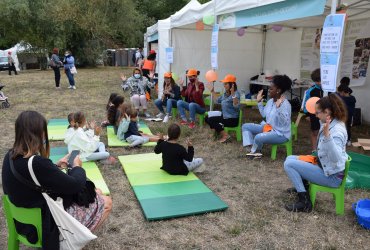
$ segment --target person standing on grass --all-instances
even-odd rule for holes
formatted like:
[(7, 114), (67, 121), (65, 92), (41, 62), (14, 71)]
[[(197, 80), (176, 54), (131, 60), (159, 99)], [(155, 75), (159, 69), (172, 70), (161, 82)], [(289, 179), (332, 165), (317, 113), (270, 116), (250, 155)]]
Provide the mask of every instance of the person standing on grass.
[(154, 149), (154, 153), (158, 154), (162, 153), (162, 161), (163, 161), (161, 169), (172, 175), (188, 175), (189, 171), (193, 171), (199, 167), (203, 164), (203, 158), (194, 158), (194, 148), (190, 140), (188, 138), (186, 141), (188, 147), (187, 151), (182, 145), (178, 144), (178, 140), (180, 136), (181, 132), (180, 127), (176, 124), (171, 124), (168, 128), (168, 137), (167, 141), (164, 140), (163, 135), (160, 135), (158, 142)]
[(13, 53), (10, 50), (8, 53), (8, 67), (9, 75), (11, 75), (11, 72), (14, 71), (15, 73), (15, 75), (19, 74), (17, 73), (14, 61), (14, 59), (13, 59), (11, 54)]
[(314, 183), (318, 185), (335, 188), (341, 185), (344, 176), (345, 164), (348, 158), (346, 151), (347, 135), (345, 123), (347, 119), (347, 114), (345, 104), (337, 94), (331, 94), (320, 99), (316, 104), (316, 110), (315, 114), (321, 123), (321, 127), (318, 134), (317, 157), (311, 155), (305, 156), (288, 156), (284, 163), (284, 168), (287, 175), (294, 187), (287, 190), (288, 193), (298, 193), (298, 201), (292, 204), (285, 205), (286, 210), (294, 212), (311, 212), (312, 206), (308, 190), (308, 182)]
[[(163, 118), (164, 123), (168, 122), (169, 118), (171, 115), (172, 107), (177, 108), (177, 102), (180, 98), (180, 87), (177, 85), (172, 77), (172, 73), (167, 71), (164, 75), (163, 91), (162, 96), (159, 100), (159, 97), (154, 103), (158, 109), (160, 113), (155, 116), (158, 118)], [(166, 106), (166, 113), (164, 110), (163, 106)]]
[[(187, 87), (183, 85), (183, 79), (179, 83), (180, 87), (182, 96), (185, 97), (185, 101), (179, 100), (177, 103), (178, 110), (180, 114), (181, 118), (180, 125), (187, 125), (191, 129), (195, 128), (195, 118), (196, 114), (204, 114), (206, 110), (205, 109), (205, 104), (203, 98), (204, 84), (198, 80), (198, 76), (199, 72), (195, 69), (190, 69), (186, 72), (189, 79), (189, 83)], [(189, 111), (190, 120), (189, 124), (186, 117), (185, 110)]]
[(70, 86), (67, 88), (72, 89), (76, 89), (75, 83), (74, 76), (71, 72), (71, 68), (74, 67), (75, 67), (75, 60), (70, 51), (67, 50), (65, 53), (64, 61), (63, 59), (65, 73), (69, 81)]
[[(314, 83), (314, 85), (308, 89), (305, 93), (306, 93), (305, 99), (306, 103), (308, 99), (312, 97), (319, 97), (319, 98), (323, 97), (323, 91), (321, 87), (321, 77), (320, 68), (318, 68), (311, 73), (311, 78)], [(311, 139), (312, 152), (315, 152), (317, 148), (317, 136), (320, 128), (320, 124), (319, 119), (314, 115), (316, 114), (310, 114), (306, 109), (305, 104), (303, 105), (304, 109), (304, 113), (308, 114), (310, 119)]]
[(341, 84), (338, 88), (338, 92), (340, 96), (346, 105), (347, 109), (347, 114), (348, 114), (346, 123), (347, 135), (347, 146), (351, 146), (352, 145), (351, 140), (351, 129), (354, 111), (355, 111), (356, 99), (355, 97), (351, 95), (352, 91), (346, 84)]
[(287, 142), (291, 137), (291, 105), (284, 95), (285, 92), (291, 89), (292, 81), (287, 75), (275, 75), (270, 86), (268, 92), (270, 98), (265, 107), (262, 102), (263, 98), (263, 90), (260, 90), (257, 96), (257, 99), (259, 111), (262, 116), (267, 121), (263, 121), (259, 124), (247, 123), (242, 125), (243, 145), (245, 147), (251, 147), (249, 152), (247, 152), (246, 156), (251, 159), (259, 158), (263, 157), (261, 151), (264, 144), (279, 144)]
[[(212, 130), (216, 131), (216, 133), (221, 135), (219, 142), (224, 143), (229, 141), (231, 137), (227, 133), (224, 129), (224, 127), (237, 127), (239, 122), (240, 100), (240, 95), (237, 90), (236, 79), (235, 75), (229, 74), (220, 82), (223, 82), (225, 91), (223, 95), (222, 95), (217, 98), (216, 103), (221, 104), (222, 112), (221, 116), (206, 117), (205, 121), (209, 125)], [(213, 85), (210, 89), (211, 95), (214, 100), (216, 98), (215, 93)]]
[(59, 50), (58, 48), (54, 48), (53, 51), (53, 53), (50, 60), (52, 60), (51, 61), (50, 65), (54, 72), (55, 80), (56, 89), (60, 89), (60, 77), (61, 79), (60, 70), (60, 66), (64, 65), (63, 64), (60, 59), (59, 56)]

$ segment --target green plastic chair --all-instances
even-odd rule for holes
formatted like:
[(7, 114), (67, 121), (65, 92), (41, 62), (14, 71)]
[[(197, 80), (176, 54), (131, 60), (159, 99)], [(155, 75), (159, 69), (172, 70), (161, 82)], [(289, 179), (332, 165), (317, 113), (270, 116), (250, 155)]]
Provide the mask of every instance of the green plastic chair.
[[(2, 201), (3, 199), (3, 203), (8, 229), (8, 250), (19, 250), (19, 242), (21, 242), (25, 245), (31, 247), (35, 247), (42, 248), (42, 225), (41, 208), (27, 208), (17, 207), (13, 204), (12, 204), (7, 195), (4, 195)], [(26, 237), (17, 233), (14, 222), (14, 219), (24, 224), (28, 224), (32, 225), (36, 228), (37, 232), (38, 240), (37, 242), (33, 244), (28, 241)]]
[(239, 117), (238, 126), (236, 127), (224, 127), (225, 132), (230, 133), (232, 131), (234, 131), (236, 133), (236, 137), (237, 141), (241, 141), (242, 137), (241, 131), (242, 121), (242, 113), (243, 113), (241, 109), (240, 109), (239, 113)]
[(172, 117), (175, 118), (177, 117), (177, 108), (172, 108)]
[(294, 141), (297, 141), (298, 139), (298, 127), (293, 121), (291, 124), (291, 128), (292, 138), (294, 138)]
[(277, 151), (277, 147), (280, 146), (285, 146), (286, 148), (287, 156), (293, 155), (292, 154), (292, 138), (290, 138), (290, 140), (284, 143), (280, 144), (272, 144), (271, 153), (271, 159), (274, 160), (276, 159)]
[(312, 203), (312, 207), (314, 207), (315, 202), (316, 198), (316, 193), (319, 192), (328, 192), (333, 194), (333, 198), (335, 199), (336, 207), (336, 214), (339, 215), (344, 215), (344, 195), (346, 180), (348, 173), (350, 165), (350, 161), (353, 159), (350, 156), (347, 161), (346, 160), (344, 175), (342, 182), (340, 186), (336, 188), (326, 187), (311, 183), (309, 185), (309, 190), (310, 198)]
[(203, 126), (204, 124), (204, 123), (206, 112), (202, 114), (195, 114), (198, 115), (199, 123), (200, 126)]

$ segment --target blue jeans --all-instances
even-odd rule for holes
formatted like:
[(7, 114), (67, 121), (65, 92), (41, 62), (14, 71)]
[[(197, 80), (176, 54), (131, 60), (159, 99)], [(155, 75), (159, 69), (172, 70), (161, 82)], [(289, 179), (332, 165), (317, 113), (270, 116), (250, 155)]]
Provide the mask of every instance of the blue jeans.
[(264, 125), (259, 124), (247, 123), (242, 125), (243, 146), (247, 146), (252, 145), (251, 152), (254, 153), (257, 151), (261, 151), (263, 146), (263, 144), (280, 144), (285, 142), (289, 140), (282, 135), (278, 135), (275, 131), (265, 132), (264, 134), (263, 129)]
[(98, 149), (94, 152), (90, 154), (90, 155), (86, 157), (86, 160), (89, 161), (103, 160), (108, 158), (110, 154), (105, 150), (105, 144), (103, 142), (99, 142), (98, 145)]
[(166, 106), (166, 111), (168, 115), (171, 115), (172, 107), (176, 108), (177, 106), (177, 100), (169, 98), (163, 102), (162, 99), (158, 99), (154, 102), (156, 106), (160, 112), (164, 113), (163, 105), (164, 106)]
[(180, 101), (177, 101), (177, 107), (180, 114), (182, 120), (186, 121), (187, 120), (185, 112), (185, 109), (189, 111), (190, 115), (190, 121), (195, 121), (195, 117), (196, 113), (200, 114), (204, 114), (205, 112), (205, 108), (201, 107), (199, 104), (192, 102), (190, 104), (182, 100), (178, 100)]
[(65, 71), (67, 77), (69, 81), (69, 83), (72, 87), (73, 86), (75, 85), (74, 76), (71, 72), (69, 68), (66, 68)]
[(322, 186), (333, 187), (333, 188), (338, 187), (342, 183), (342, 179), (336, 176), (341, 175), (341, 173), (335, 174), (328, 176), (325, 175), (323, 170), (317, 165), (299, 160), (297, 156), (292, 155), (287, 157), (284, 163), (284, 168), (287, 175), (290, 180), (295, 188), (296, 188), (297, 192), (305, 192), (307, 191), (304, 186), (302, 179), (304, 179), (308, 181)]

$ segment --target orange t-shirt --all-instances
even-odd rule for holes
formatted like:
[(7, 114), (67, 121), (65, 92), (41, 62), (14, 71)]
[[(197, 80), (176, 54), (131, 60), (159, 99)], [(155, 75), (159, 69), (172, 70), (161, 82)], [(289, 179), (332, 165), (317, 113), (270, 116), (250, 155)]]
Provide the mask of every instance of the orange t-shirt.
[(154, 65), (155, 61), (153, 60), (151, 60), (145, 59), (143, 65), (142, 69), (145, 69), (150, 71), (154, 71)]

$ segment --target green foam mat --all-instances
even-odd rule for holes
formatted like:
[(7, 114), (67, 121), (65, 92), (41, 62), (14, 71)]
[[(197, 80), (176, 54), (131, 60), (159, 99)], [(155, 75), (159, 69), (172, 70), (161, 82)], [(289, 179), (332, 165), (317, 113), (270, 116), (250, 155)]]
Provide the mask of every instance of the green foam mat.
[[(87, 176), (90, 180), (94, 182), (95, 186), (101, 190), (103, 194), (107, 195), (111, 194), (107, 186), (99, 169), (95, 162), (83, 162), (83, 167), (85, 170)], [(50, 156), (49, 158), (55, 163), (61, 158), (68, 154), (68, 150), (67, 147), (55, 147), (50, 149)]]
[(359, 188), (370, 189), (370, 157), (362, 154), (351, 152), (347, 152), (348, 154), (352, 159), (350, 163), (350, 167), (348, 173), (348, 175), (346, 181), (346, 188), (351, 189), (355, 188)]
[[(114, 130), (113, 126), (108, 126), (107, 128), (108, 146), (112, 147), (116, 147), (123, 146), (123, 147), (131, 145), (128, 142), (119, 140), (116, 134), (114, 134)], [(152, 134), (148, 126), (143, 122), (139, 122), (139, 130), (147, 134)], [(156, 144), (156, 142), (149, 142), (142, 145), (143, 146), (155, 146)]]
[(160, 154), (149, 153), (147, 154), (127, 155), (118, 157), (120, 161), (147, 220), (158, 220), (200, 214), (224, 210), (228, 208), (227, 204), (223, 201), (206, 186), (199, 178), (190, 172), (187, 176), (177, 175), (171, 175), (160, 169), (162, 163), (162, 159)]
[(50, 119), (48, 122), (47, 128), (48, 130), (48, 137), (50, 141), (53, 141), (64, 140), (64, 136), (66, 131), (69, 124), (67, 119)]

